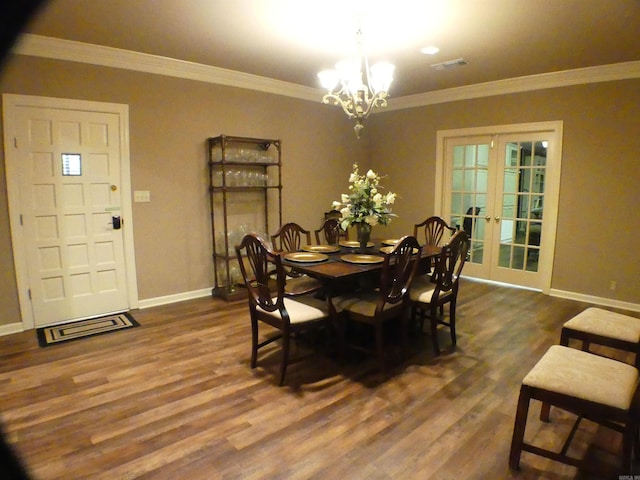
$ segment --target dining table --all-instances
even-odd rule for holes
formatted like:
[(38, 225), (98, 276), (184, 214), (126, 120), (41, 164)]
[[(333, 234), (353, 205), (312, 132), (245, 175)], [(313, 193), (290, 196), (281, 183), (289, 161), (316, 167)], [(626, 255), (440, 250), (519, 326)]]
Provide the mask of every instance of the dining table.
[[(283, 263), (298, 272), (317, 279), (322, 283), (326, 294), (330, 297), (335, 293), (376, 281), (381, 272), (385, 257), (399, 239), (387, 239), (385, 240), (375, 240), (369, 243), (364, 252), (360, 250), (358, 242), (343, 240), (337, 245), (306, 245), (301, 252), (289, 252), (283, 255)], [(420, 262), (431, 262), (431, 259), (440, 253), (441, 247), (426, 244), (421, 251)]]

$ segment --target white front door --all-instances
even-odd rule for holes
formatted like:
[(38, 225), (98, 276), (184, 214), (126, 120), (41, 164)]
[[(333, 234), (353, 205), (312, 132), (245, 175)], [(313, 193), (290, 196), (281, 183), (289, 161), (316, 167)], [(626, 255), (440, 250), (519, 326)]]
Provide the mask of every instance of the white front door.
[(463, 275), (549, 291), (552, 272), (559, 191), (560, 159), (562, 125), (559, 121), (539, 124), (528, 124), (439, 132), (438, 147), (442, 184), (440, 197), (441, 205), (437, 210), (453, 225), (465, 230), (471, 238), (471, 247)]
[[(127, 234), (131, 229), (129, 174), (126, 138), (126, 106), (33, 97), (5, 96), (5, 142), (12, 228), (16, 266), (21, 265), (24, 270), (17, 268), (24, 326), (28, 328), (30, 314), (36, 327), (127, 310), (137, 303), (135, 288), (135, 271), (131, 252), (126, 252)], [(25, 289), (27, 299), (22, 299)]]

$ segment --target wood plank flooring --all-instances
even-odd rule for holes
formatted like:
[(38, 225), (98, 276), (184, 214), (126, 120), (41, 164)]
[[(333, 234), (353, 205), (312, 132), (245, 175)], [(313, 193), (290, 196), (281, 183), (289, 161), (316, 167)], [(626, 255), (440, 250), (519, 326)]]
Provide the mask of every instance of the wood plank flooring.
[[(507, 464), (519, 383), (550, 345), (558, 342), (561, 324), (590, 305), (529, 291), (463, 280), (459, 296), (457, 349), (449, 349), (448, 332), (441, 331), (442, 356), (433, 357), (429, 335), (413, 334), (411, 354), (394, 362), (385, 374), (378, 372), (375, 359), (352, 354), (340, 362), (322, 350), (323, 342), (294, 348), (293, 354), (309, 354), (304, 360), (289, 367), (285, 387), (276, 386), (279, 358), (278, 344), (260, 355), (256, 370), (249, 369), (250, 331), (246, 301), (232, 303), (206, 298), (132, 312), (141, 327), (46, 348), (38, 348), (35, 330), (0, 338), (0, 420), (8, 438), (36, 480), (73, 479), (380, 479), (568, 479), (613, 478), (632, 472), (618, 472), (620, 445), (618, 435), (584, 421), (571, 448), (577, 454), (585, 457), (599, 473), (591, 474), (523, 452), (520, 472), (510, 472)], [(533, 404), (526, 438), (559, 447), (574, 417), (554, 408), (550, 425), (538, 422), (539, 404)]]

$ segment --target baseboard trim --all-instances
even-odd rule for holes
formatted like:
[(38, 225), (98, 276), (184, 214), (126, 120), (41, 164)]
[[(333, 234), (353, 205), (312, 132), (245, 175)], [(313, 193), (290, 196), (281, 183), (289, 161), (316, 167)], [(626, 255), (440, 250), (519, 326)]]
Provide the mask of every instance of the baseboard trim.
[(577, 301), (624, 310), (635, 312), (640, 312), (640, 304), (599, 297), (555, 289), (551, 289), (548, 295), (552, 296)]
[(204, 289), (165, 296), (146, 299), (139, 301), (139, 308), (142, 309), (158, 306), (189, 300), (200, 298), (212, 295), (212, 287)]
[(22, 323), (11, 323), (13, 324), (1, 325), (0, 326), (0, 336), (11, 335), (9, 334), (19, 333), (24, 331)]

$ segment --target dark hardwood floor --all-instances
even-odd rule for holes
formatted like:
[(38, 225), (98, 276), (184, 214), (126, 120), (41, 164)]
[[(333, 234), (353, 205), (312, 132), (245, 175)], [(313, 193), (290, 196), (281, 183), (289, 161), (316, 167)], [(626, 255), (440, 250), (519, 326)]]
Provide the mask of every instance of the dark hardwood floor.
[[(590, 305), (533, 292), (462, 280), (458, 308), (458, 347), (434, 358), (429, 335), (413, 334), (411, 356), (397, 359), (385, 374), (379, 373), (375, 359), (350, 354), (340, 363), (322, 350), (323, 342), (307, 344), (304, 339), (293, 353), (310, 355), (289, 368), (284, 388), (276, 386), (279, 346), (275, 345), (260, 356), (257, 370), (249, 369), (250, 331), (246, 301), (232, 303), (206, 298), (132, 312), (141, 327), (46, 348), (38, 348), (35, 330), (0, 338), (0, 419), (10, 442), (22, 458), (35, 479), (372, 479), (559, 479), (618, 478), (618, 468), (620, 445), (618, 434), (584, 421), (571, 447), (576, 454), (585, 457), (599, 473), (591, 474), (523, 452), (520, 472), (510, 472), (507, 463), (520, 381), (551, 344), (558, 343), (561, 324)], [(533, 404), (526, 436), (547, 445), (560, 445), (574, 420), (570, 414), (552, 409), (552, 424), (538, 422), (539, 404)], [(448, 332), (442, 331), (441, 346), (449, 347)]]

